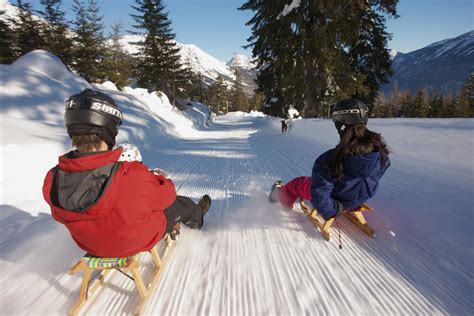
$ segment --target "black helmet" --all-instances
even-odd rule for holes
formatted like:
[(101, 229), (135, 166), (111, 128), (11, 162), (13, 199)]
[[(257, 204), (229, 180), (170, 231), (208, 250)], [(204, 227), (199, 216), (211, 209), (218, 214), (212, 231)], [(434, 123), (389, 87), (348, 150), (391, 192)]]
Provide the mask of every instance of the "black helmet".
[(337, 103), (332, 107), (331, 112), (332, 119), (335, 124), (337, 129), (340, 134), (345, 130), (346, 126), (361, 124), (367, 124), (368, 120), (369, 109), (367, 105), (361, 101), (356, 99), (347, 99), (341, 101)]
[(112, 98), (102, 92), (86, 89), (81, 92), (70, 97), (66, 102), (65, 121), (69, 136), (86, 135), (94, 134), (99, 136), (104, 139), (109, 146), (115, 146), (115, 138), (118, 132), (117, 127), (122, 124), (123, 115)]

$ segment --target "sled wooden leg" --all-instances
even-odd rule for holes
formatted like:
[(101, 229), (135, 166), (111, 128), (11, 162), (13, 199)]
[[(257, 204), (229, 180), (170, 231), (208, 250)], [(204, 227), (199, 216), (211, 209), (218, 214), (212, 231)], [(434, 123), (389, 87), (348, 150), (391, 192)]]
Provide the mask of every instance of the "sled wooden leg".
[(144, 315), (146, 306), (152, 295), (154, 290), (158, 283), (159, 278), (163, 269), (165, 261), (169, 258), (170, 253), (174, 246), (175, 241), (171, 240), (168, 234), (164, 237), (166, 244), (163, 256), (161, 258), (155, 248), (150, 250), (153, 260), (156, 269), (148, 286), (146, 290), (147, 292), (145, 297), (136, 309), (134, 315)]
[(330, 228), (334, 221), (334, 218), (328, 219), (330, 220), (325, 220), (319, 217), (317, 212), (315, 208), (310, 211), (303, 201), (300, 201), (301, 208), (302, 208), (306, 216), (321, 233), (322, 234), (324, 239), (328, 241), (330, 240)]
[(79, 262), (71, 269), (70, 274), (75, 274), (81, 270), (83, 271), (83, 278), (80, 290), (79, 298), (78, 299), (73, 306), (69, 313), (69, 315), (74, 316), (78, 313), (80, 309), (85, 303), (87, 301), (88, 295), (89, 282), (91, 278), (91, 274), (92, 272), (83, 262)]
[(139, 271), (138, 272), (139, 267), (138, 262), (134, 261), (130, 264), (129, 268), (131, 272), (134, 281), (142, 301), (146, 298), (147, 294), (147, 288), (146, 288), (142, 278)]
[(357, 209), (350, 212), (344, 212), (343, 215), (348, 219), (357, 227), (360, 229), (366, 234), (371, 237), (375, 236), (374, 230), (370, 227), (368, 225), (363, 215), (363, 212), (369, 211), (373, 211), (373, 208), (366, 204), (363, 204), (362, 206)]

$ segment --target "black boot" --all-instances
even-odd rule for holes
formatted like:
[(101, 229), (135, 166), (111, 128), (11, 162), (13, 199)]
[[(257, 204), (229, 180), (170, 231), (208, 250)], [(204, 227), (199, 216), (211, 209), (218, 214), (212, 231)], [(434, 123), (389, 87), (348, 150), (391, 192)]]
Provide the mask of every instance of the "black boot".
[(177, 240), (179, 239), (180, 235), (180, 225), (178, 222), (174, 227), (169, 234), (171, 239), (176, 241)]
[(279, 180), (275, 181), (271, 188), (271, 191), (269, 197), (269, 201), (273, 203), (279, 202), (278, 201), (278, 195), (277, 197), (278, 192), (283, 185), (284, 185), (283, 181)]
[(211, 205), (211, 197), (210, 199), (209, 195), (204, 195), (200, 200), (198, 203), (198, 206), (201, 207), (202, 211), (202, 215), (204, 216), (207, 212), (209, 209)]

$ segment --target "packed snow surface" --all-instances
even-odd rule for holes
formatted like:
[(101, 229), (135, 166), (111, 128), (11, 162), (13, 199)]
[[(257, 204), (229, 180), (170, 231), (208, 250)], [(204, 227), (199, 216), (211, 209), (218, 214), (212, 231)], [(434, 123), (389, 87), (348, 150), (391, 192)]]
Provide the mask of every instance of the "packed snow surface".
[[(280, 121), (257, 113), (233, 113), (215, 118), (202, 104), (195, 103), (183, 112), (174, 109), (163, 93), (128, 88), (122, 93), (108, 83), (101, 88), (115, 99), (124, 112), (124, 122), (117, 141), (133, 143), (141, 149), (145, 164), (163, 169), (169, 173), (179, 193), (197, 200), (205, 193), (214, 198), (202, 230), (192, 230), (185, 227), (148, 306), (147, 313), (155, 315), (340, 315), (447, 314), (468, 315), (473, 313), (473, 214), (473, 119), (375, 119), (369, 121), (369, 128), (382, 133), (393, 151), (391, 155), (392, 165), (382, 180), (377, 196), (369, 202), (376, 210), (366, 218), (376, 232), (376, 238), (369, 238), (343, 218), (339, 220), (343, 249), (339, 251), (337, 237), (327, 242), (297, 208), (290, 210), (268, 202), (267, 194), (273, 181), (280, 179), (287, 181), (296, 176), (309, 175), (316, 157), (337, 143), (338, 134), (329, 120), (310, 119), (290, 120), (289, 134), (280, 134)], [(90, 85), (72, 73), (66, 81), (54, 79), (35, 65), (34, 60), (43, 60), (44, 52), (33, 52), (31, 67), (6, 66), (0, 70), (1, 153), (0, 252), (2, 298), (0, 302), (2, 315), (64, 315), (71, 307), (79, 292), (81, 278), (66, 273), (83, 253), (74, 243), (65, 227), (53, 220), (41, 192), (43, 177), (56, 163), (59, 155), (71, 149), (63, 124), (64, 103), (68, 96)], [(131, 281), (113, 271), (96, 298), (85, 304), (82, 315), (132, 314), (139, 297)], [(46, 58), (54, 70), (51, 75), (61, 73), (61, 64)], [(145, 271), (150, 270), (150, 258), (145, 256)]]

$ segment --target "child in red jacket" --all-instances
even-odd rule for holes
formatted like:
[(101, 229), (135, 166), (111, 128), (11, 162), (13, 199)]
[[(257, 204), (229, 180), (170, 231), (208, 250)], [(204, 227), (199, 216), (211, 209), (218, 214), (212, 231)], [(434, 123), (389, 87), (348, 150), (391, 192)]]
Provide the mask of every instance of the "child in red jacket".
[(326, 220), (338, 216), (345, 210), (351, 210), (361, 205), (367, 200), (375, 195), (379, 186), (379, 180), (390, 165), (390, 161), (388, 157), (389, 150), (380, 134), (373, 132), (366, 128), (369, 110), (366, 104), (356, 99), (349, 99), (338, 102), (332, 109), (332, 118), (340, 137), (340, 142), (335, 148), (327, 151), (317, 158), (314, 164), (311, 177), (298, 177), (285, 184), (281, 181), (277, 181), (273, 184), (269, 198), (271, 202), (279, 202), (283, 205), (290, 208), (297, 199), (310, 200), (313, 206)]
[(118, 126), (122, 124), (122, 114), (112, 98), (100, 92), (87, 89), (70, 97), (66, 105), (65, 121), (68, 133), (76, 150), (59, 157), (59, 164), (48, 172), (43, 187), (43, 195), (50, 207), (54, 218), (65, 225), (80, 248), (93, 255), (105, 257), (123, 257), (130, 256), (142, 251), (150, 250), (165, 234), (173, 231), (178, 223), (183, 223), (193, 228), (201, 229), (203, 222), (203, 217), (212, 202), (207, 194), (197, 204), (187, 197), (177, 196), (173, 182), (165, 176), (155, 174), (139, 161), (123, 159), (124, 148), (120, 147), (112, 150), (118, 130)]

